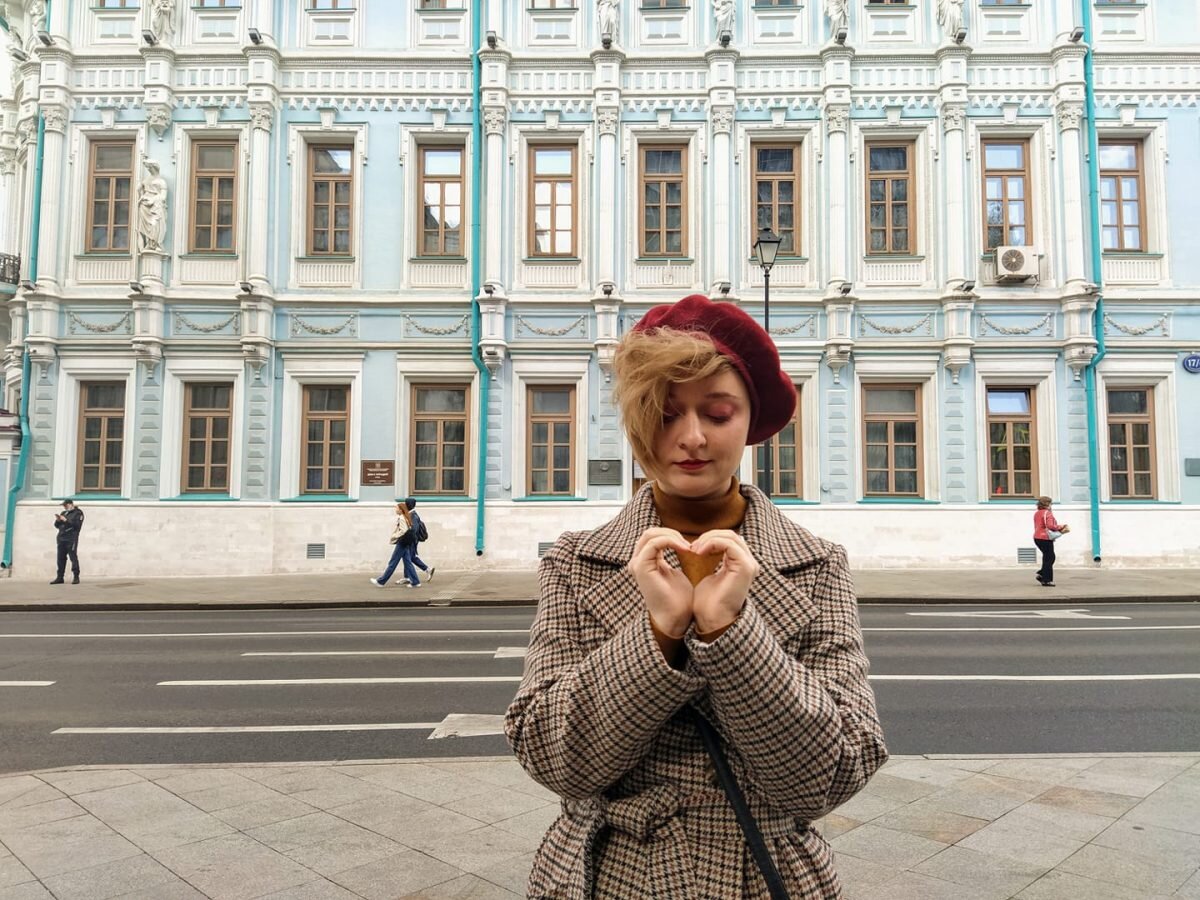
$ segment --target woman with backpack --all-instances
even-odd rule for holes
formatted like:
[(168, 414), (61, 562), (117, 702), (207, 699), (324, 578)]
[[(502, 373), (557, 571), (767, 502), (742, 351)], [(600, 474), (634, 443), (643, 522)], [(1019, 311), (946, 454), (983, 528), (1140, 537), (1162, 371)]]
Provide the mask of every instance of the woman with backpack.
[(404, 584), (409, 587), (419, 587), (421, 583), (416, 573), (416, 568), (429, 572), (427, 580), (432, 578), (435, 569), (428, 566), (416, 556), (417, 543), (427, 535), (427, 531), (419, 516), (413, 510), (416, 503), (415, 498), (408, 498), (396, 504), (396, 512), (397, 516), (390, 539), (393, 546), (393, 551), (384, 573), (380, 576), (369, 579), (371, 583), (378, 587), (384, 587), (398, 566), (403, 562), (405, 579)]

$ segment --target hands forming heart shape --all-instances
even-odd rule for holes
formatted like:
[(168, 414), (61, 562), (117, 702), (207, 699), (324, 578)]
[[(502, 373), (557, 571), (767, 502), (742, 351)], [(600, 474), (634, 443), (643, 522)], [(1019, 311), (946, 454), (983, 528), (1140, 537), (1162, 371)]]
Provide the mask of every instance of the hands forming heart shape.
[[(655, 625), (663, 632), (674, 637), (682, 637), (694, 621), (698, 631), (705, 633), (719, 629), (732, 623), (742, 611), (752, 581), (760, 568), (742, 537), (732, 530), (710, 530), (690, 543), (675, 529), (658, 527), (646, 530), (638, 540), (628, 566), (645, 600), (647, 609)], [(721, 561), (716, 571), (704, 578), (694, 588), (684, 571), (669, 566), (664, 557), (667, 550), (704, 556), (721, 555)]]

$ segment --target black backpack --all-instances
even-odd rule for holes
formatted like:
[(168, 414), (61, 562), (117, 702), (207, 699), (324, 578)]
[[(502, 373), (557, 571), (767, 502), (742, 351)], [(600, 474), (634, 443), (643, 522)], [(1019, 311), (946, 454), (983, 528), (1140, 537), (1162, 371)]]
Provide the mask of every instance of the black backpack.
[(428, 541), (428, 532), (424, 521), (418, 516), (414, 515), (415, 522), (413, 528), (415, 538), (417, 543)]

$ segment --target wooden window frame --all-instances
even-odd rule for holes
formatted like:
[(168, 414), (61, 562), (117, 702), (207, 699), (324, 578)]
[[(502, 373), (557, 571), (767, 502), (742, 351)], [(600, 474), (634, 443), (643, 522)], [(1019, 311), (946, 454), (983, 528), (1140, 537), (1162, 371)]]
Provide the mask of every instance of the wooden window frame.
[[(758, 214), (761, 202), (758, 198), (759, 181), (769, 182), (772, 186), (772, 198), (769, 202), (771, 220), (767, 225), (775, 235), (783, 235), (779, 225), (779, 210), (778, 185), (791, 182), (794, 190), (792, 231), (794, 236), (792, 249), (787, 253), (780, 245), (779, 254), (784, 257), (801, 257), (803, 233), (801, 220), (803, 207), (801, 168), (802, 141), (764, 141), (751, 143), (751, 201), (753, 205), (752, 215), (751, 252), (762, 227)], [(790, 177), (778, 176), (774, 173), (760, 174), (758, 167), (758, 150), (787, 149), (793, 153), (793, 167)]]
[[(235, 140), (206, 139), (192, 142), (191, 183), (192, 197), (189, 205), (188, 242), (189, 253), (200, 255), (229, 255), (238, 253), (238, 192), (240, 188), (238, 157), (239, 142)], [(218, 198), (219, 181), (228, 177), (232, 181), (231, 220), (232, 239), (230, 248), (216, 248)], [(228, 170), (199, 170), (200, 151), (207, 147), (227, 147), (233, 150), (233, 167)], [(210, 180), (213, 188), (212, 198), (209, 202), (212, 212), (209, 226), (197, 226), (198, 212), (200, 207), (199, 188), (202, 180)], [(208, 228), (211, 248), (198, 248), (196, 244), (196, 232), (198, 227)]]
[[(863, 497), (870, 498), (924, 499), (925, 493), (923, 414), (923, 384), (917, 383), (870, 382), (862, 385), (861, 401), (862, 405), (862, 435)], [(912, 493), (895, 491), (896, 472), (894, 428), (895, 422), (915, 422), (916, 492)], [(868, 467), (868, 423), (888, 422), (888, 457), (887, 468), (889, 489), (885, 492), (874, 492), (869, 489), (869, 472), (881, 470)], [(868, 413), (866, 395), (872, 390), (910, 390), (914, 392), (914, 413)]]
[[(354, 226), (355, 212), (354, 196), (355, 188), (355, 161), (354, 145), (346, 143), (314, 143), (307, 144), (308, 169), (307, 174), (307, 191), (306, 254), (311, 257), (345, 259), (354, 258), (355, 230)], [(330, 183), (329, 202), (325, 205), (329, 211), (328, 227), (324, 230), (328, 233), (330, 250), (318, 252), (314, 246), (316, 209), (315, 190), (318, 180)], [(338, 230), (334, 226), (336, 214), (336, 184), (349, 183), (349, 223), (347, 227), (349, 248), (346, 252), (333, 249), (336, 245), (335, 235)], [(350, 155), (350, 172), (345, 175), (326, 173), (318, 177), (315, 168), (315, 157), (317, 152), (323, 150), (349, 151)]]
[[(865, 248), (868, 257), (893, 256), (914, 256), (918, 254), (918, 228), (916, 188), (916, 153), (917, 145), (915, 140), (894, 141), (880, 139), (865, 142), (864, 180)], [(886, 212), (884, 229), (886, 237), (887, 250), (871, 250), (872, 228), (870, 214), (872, 202), (870, 188), (873, 175), (870, 164), (870, 153), (872, 149), (904, 149), (907, 153), (907, 166), (905, 170), (889, 170), (879, 173), (877, 177), (884, 179), (887, 186), (885, 193)], [(893, 209), (899, 204), (891, 199), (893, 181), (901, 179), (907, 182), (907, 199), (903, 202), (908, 212), (908, 247), (902, 250), (893, 249)]]
[(684, 9), (688, 8), (689, 4), (688, 0), (640, 0), (640, 6), (642, 10), (653, 9)]
[[(689, 193), (688, 189), (689, 165), (688, 145), (684, 143), (675, 144), (644, 143), (639, 145), (638, 219), (639, 251), (641, 257), (657, 259), (686, 259), (689, 255)], [(677, 181), (681, 186), (681, 215), (680, 228), (681, 234), (680, 249), (677, 253), (667, 251), (651, 252), (646, 249), (646, 210), (645, 190), (648, 183), (656, 182), (663, 186)], [(656, 174), (651, 178), (646, 172), (646, 154), (652, 151), (679, 151), (681, 164), (679, 176)], [(660, 218), (659, 234), (664, 247), (667, 233), (665, 190), (661, 195), (659, 207), (663, 214)]]
[[(353, 385), (348, 383), (314, 383), (301, 385), (301, 454), (299, 462), (300, 495), (326, 495), (341, 496), (350, 494), (350, 478), (351, 429), (352, 425), (351, 410)], [(343, 389), (346, 394), (345, 410), (341, 411), (320, 411), (314, 415), (309, 408), (310, 391), (314, 390)], [(308, 437), (309, 423), (314, 420), (320, 420), (326, 423), (322, 439), (322, 462), (320, 466), (310, 466), (308, 462), (308, 450), (311, 442)], [(329, 489), (329, 473), (339, 468), (328, 464), (330, 445), (344, 442), (345, 446), (345, 462), (341, 467), (343, 474), (343, 487), (339, 489)], [(335, 421), (346, 421), (346, 436), (343, 442), (330, 440), (328, 424)], [(313, 489), (308, 487), (307, 475), (310, 468), (318, 468), (322, 471), (321, 488)]]
[(97, 9), (136, 9), (140, 8), (140, 3), (136, 0), (95, 0), (91, 5)]
[[(528, 258), (547, 259), (572, 259), (578, 256), (579, 189), (578, 184), (578, 148), (577, 144), (552, 143), (538, 143), (529, 145), (528, 154), (529, 187), (527, 208), (528, 226)], [(569, 252), (539, 251), (537, 247), (536, 194), (538, 184), (545, 183), (556, 185), (564, 182), (571, 184), (571, 221), (570, 225), (571, 245)], [(557, 175), (549, 176), (539, 176), (536, 171), (536, 159), (538, 151), (558, 151), (569, 150), (571, 155), (571, 173), (569, 177)], [(555, 209), (557, 203), (551, 202), (550, 245), (554, 246), (554, 235), (558, 230)], [(551, 196), (553, 202), (555, 191), (552, 187)]]
[[(410, 394), (410, 404), (412, 424), (409, 446), (409, 482), (411, 493), (415, 496), (470, 496), (471, 384), (466, 382), (412, 382)], [(424, 421), (434, 421), (438, 423), (437, 460), (434, 470), (437, 487), (432, 490), (422, 490), (417, 487), (417, 424)], [(463, 488), (459, 490), (444, 489), (444, 476), (445, 424), (450, 421), (462, 421), (464, 427)], [(418, 395), (421, 390), (451, 390), (462, 391), (464, 395), (464, 410), (462, 414), (447, 412), (421, 412), (417, 401)]]
[(800, 0), (754, 0), (753, 5), (755, 8), (762, 7), (792, 8), (800, 6)]
[[(981, 196), (984, 252), (992, 253), (1000, 246), (1028, 246), (1034, 244), (1032, 231), (1033, 211), (1030, 165), (1031, 143), (1028, 138), (1008, 139), (997, 137), (982, 139), (981, 144), (982, 167)], [(1010, 238), (1009, 207), (1009, 193), (1009, 178), (1023, 177), (1025, 187), (1025, 195), (1021, 200), (1024, 206), (1025, 220), (1024, 227), (1026, 241), (1016, 245)], [(1003, 234), (1001, 242), (994, 247), (989, 245), (988, 234), (989, 230), (987, 184), (988, 178), (1001, 178), (1003, 222), (1001, 226)], [(987, 169), (987, 148), (991, 146), (1020, 145), (1023, 149), (1023, 169)]]
[[(76, 479), (76, 491), (80, 493), (122, 495), (123, 465), (128, 436), (125, 426), (127, 385), (125, 381), (96, 379), (82, 382), (79, 386), (80, 393), (78, 423)], [(121, 407), (88, 407), (88, 389), (95, 386), (120, 386)], [(88, 418), (101, 418), (98, 463), (93, 466), (85, 466), (85, 447), (88, 442), (86, 424)], [(107, 462), (109, 444), (115, 441), (121, 444), (120, 461), (114, 464)], [(85, 468), (97, 468), (97, 486), (87, 486), (85, 480)], [(121, 438), (113, 438), (109, 436), (110, 423), (115, 419), (121, 419)], [(106, 487), (106, 475), (110, 469), (116, 469), (118, 486), (114, 488)]]
[(578, 9), (578, 0), (526, 0), (529, 9), (538, 11), (545, 10), (574, 10)]
[(243, 0), (193, 0), (193, 4), (194, 8), (205, 9), (215, 8), (234, 9), (238, 9), (242, 7)]
[(867, 6), (910, 5), (914, 0), (867, 0)]
[(318, 11), (351, 10), (356, 8), (363, 0), (308, 0), (307, 5), (307, 10), (312, 11)]
[[(1098, 152), (1107, 146), (1124, 146), (1133, 147), (1135, 151), (1136, 169), (1100, 169), (1099, 174), (1101, 187), (1106, 176), (1116, 179), (1116, 201), (1106, 201), (1100, 196), (1101, 213), (1106, 202), (1116, 202), (1118, 246), (1110, 248), (1102, 248), (1102, 253), (1147, 253), (1147, 231), (1145, 197), (1144, 141), (1140, 139), (1103, 139), (1098, 142)], [(1140, 246), (1135, 248), (1125, 247), (1124, 202), (1120, 179), (1132, 176), (1136, 178), (1138, 195), (1136, 201), (1139, 220), (1137, 225), (1140, 236)], [(1105, 226), (1101, 219), (1101, 237), (1104, 229), (1111, 226)]]
[(466, 8), (463, 0), (419, 0), (417, 8), (417, 12), (429, 10), (439, 11), (448, 10), (462, 10)]
[[(1040, 494), (1037, 435), (1036, 385), (1015, 385), (991, 384), (984, 386), (985, 438), (988, 475), (988, 495), (990, 499), (1027, 499), (1036, 497)], [(1016, 473), (1025, 471), (1014, 468), (1014, 445), (1013, 426), (1017, 424), (1028, 424), (1030, 437), (1029, 446), (1031, 465), (1029, 470), (1031, 489), (1028, 493), (1018, 493), (1013, 489)], [(1029, 414), (991, 414), (988, 402), (991, 391), (1012, 393), (1023, 392), (1027, 394), (1029, 402)], [(994, 423), (1006, 425), (1004, 446), (1006, 454), (1007, 465), (1004, 471), (993, 467), (991, 450), (1002, 445), (992, 443), (991, 428)], [(1007, 479), (1008, 491), (997, 494), (994, 484), (996, 474), (1003, 474)]]
[[(452, 144), (427, 144), (418, 146), (417, 221), (417, 256), (428, 258), (465, 258), (466, 207), (465, 198), (466, 178), (466, 149), (464, 145)], [(425, 207), (425, 187), (427, 183), (435, 183), (441, 186), (439, 201), (438, 251), (432, 253), (426, 249), (425, 238), (426, 227), (424, 217)], [(460, 252), (454, 253), (446, 251), (446, 233), (453, 230), (446, 227), (445, 205), (445, 185), (459, 184), (459, 206), (460, 223), (457, 230), (459, 234)], [(458, 151), (460, 164), (458, 176), (430, 176), (426, 174), (426, 154), (431, 151), (444, 152), (450, 150)]]
[[(136, 212), (135, 205), (133, 172), (136, 147), (134, 140), (114, 139), (89, 141), (89, 151), (85, 253), (104, 253), (131, 254), (133, 245), (135, 225), (134, 218)], [(93, 217), (97, 200), (95, 187), (99, 178), (107, 179), (109, 194), (107, 200), (107, 219), (105, 223), (109, 247), (96, 247), (93, 242), (93, 233), (97, 224)], [(104, 170), (102, 174), (97, 174), (96, 165), (100, 150), (109, 147), (128, 148), (131, 165), (127, 171)], [(116, 184), (123, 178), (129, 179), (128, 196), (125, 201), (128, 207), (128, 219), (126, 226), (118, 226), (114, 223), (116, 203)], [(123, 247), (114, 247), (112, 238), (115, 227), (125, 227), (127, 231), (127, 244)]]
[[(234, 449), (232, 439), (233, 417), (234, 383), (225, 381), (199, 381), (184, 383), (184, 407), (182, 441), (180, 494), (212, 493), (229, 494), (233, 465), (232, 453)], [(193, 404), (193, 391), (194, 387), (227, 387), (229, 394), (229, 404), (226, 408), (208, 407), (197, 408)], [(226, 449), (226, 461), (223, 465), (226, 471), (225, 485), (213, 485), (213, 445), (222, 441), (228, 445)], [(204, 462), (200, 464), (190, 464), (190, 452), (192, 441), (204, 441)], [(221, 417), (227, 421), (226, 439), (213, 438), (213, 422)], [(206, 419), (205, 438), (192, 438), (191, 425), (194, 419)], [(204, 484), (200, 488), (190, 485), (189, 469), (201, 467), (204, 473)]]
[[(577, 476), (575, 461), (578, 388), (576, 384), (526, 384), (526, 433), (525, 476), (526, 496), (551, 498), (574, 496)], [(553, 438), (553, 424), (568, 423), (569, 485), (567, 491), (553, 491), (555, 468), (553, 464), (554, 450), (557, 446)], [(534, 424), (548, 423), (547, 460), (547, 483), (548, 491), (535, 493), (532, 489), (533, 473)], [(534, 412), (533, 394), (540, 391), (564, 391), (569, 393), (569, 411), (565, 414), (539, 414)]]
[[(754, 484), (761, 487), (764, 455), (770, 449), (772, 464), (772, 473), (771, 496), (803, 500), (804, 496), (804, 467), (802, 420), (802, 392), (804, 388), (802, 384), (796, 382), (797, 402), (793, 417), (784, 427), (790, 424), (794, 427), (794, 442), (785, 444), (779, 438), (779, 432), (753, 449), (754, 471)], [(786, 447), (794, 450), (794, 467), (789, 467), (786, 471), (792, 472), (796, 489), (794, 492), (783, 492), (780, 486), (780, 477), (783, 470), (780, 463), (781, 451)]]
[[(1156, 501), (1158, 497), (1156, 418), (1155, 413), (1155, 386), (1140, 384), (1135, 385), (1111, 384), (1106, 386), (1104, 403), (1108, 459), (1110, 499), (1119, 500)], [(1143, 446), (1132, 441), (1132, 424), (1148, 424), (1148, 441), (1147, 448), (1149, 464), (1150, 494), (1134, 494), (1135, 475), (1144, 473), (1134, 468), (1133, 459), (1133, 448)], [(1111, 414), (1108, 407), (1110, 394), (1114, 392), (1127, 392), (1140, 391), (1146, 394), (1146, 414)], [(1111, 431), (1113, 425), (1125, 426), (1126, 441), (1117, 446), (1125, 450), (1127, 466), (1119, 471), (1114, 469), (1112, 463), (1112, 452), (1114, 448)], [(1112, 487), (1116, 475), (1125, 475), (1128, 480), (1129, 492), (1118, 494)]]

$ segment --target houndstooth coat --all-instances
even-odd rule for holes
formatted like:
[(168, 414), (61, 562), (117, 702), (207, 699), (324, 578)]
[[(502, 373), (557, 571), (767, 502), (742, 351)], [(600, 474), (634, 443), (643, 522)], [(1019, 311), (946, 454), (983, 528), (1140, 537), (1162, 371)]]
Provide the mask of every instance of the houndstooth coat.
[(530, 898), (767, 898), (767, 890), (685, 707), (690, 703), (718, 727), (731, 765), (793, 898), (837, 898), (842, 895), (828, 845), (808, 824), (857, 793), (887, 758), (871, 689), (845, 551), (790, 522), (755, 487), (741, 486), (749, 506), (740, 532), (761, 566), (739, 619), (711, 645), (689, 636), (684, 670), (669, 667), (653, 636), (642, 597), (626, 565), (642, 532), (660, 524), (648, 485), (611, 522), (593, 531), (565, 533), (543, 560), (539, 573), (541, 596), (520, 688), (506, 715), (506, 735), (521, 764), (534, 779), (562, 797), (562, 810), (536, 854), (528, 885)]

